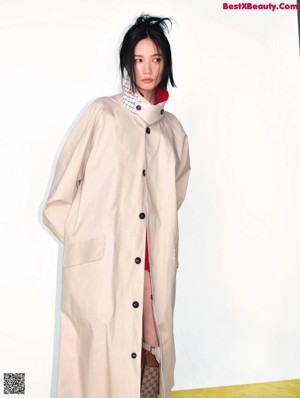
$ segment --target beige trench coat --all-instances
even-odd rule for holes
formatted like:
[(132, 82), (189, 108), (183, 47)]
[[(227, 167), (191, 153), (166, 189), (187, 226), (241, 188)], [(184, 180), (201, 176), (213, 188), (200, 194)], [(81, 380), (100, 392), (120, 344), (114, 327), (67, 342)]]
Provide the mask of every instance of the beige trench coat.
[(177, 211), (185, 198), (190, 169), (188, 137), (176, 117), (163, 109), (165, 102), (153, 106), (140, 95), (141, 104), (136, 115), (122, 104), (123, 93), (114, 96), (97, 98), (89, 105), (69, 135), (60, 154), (51, 188), (43, 211), (44, 223), (64, 245), (61, 306), (60, 340), (57, 388), (57, 398), (140, 398), (143, 295), (146, 227), (148, 232), (149, 258), (152, 282), (154, 319), (161, 349), (160, 380), (160, 398), (168, 398), (174, 383), (175, 352), (173, 326), (179, 237)]

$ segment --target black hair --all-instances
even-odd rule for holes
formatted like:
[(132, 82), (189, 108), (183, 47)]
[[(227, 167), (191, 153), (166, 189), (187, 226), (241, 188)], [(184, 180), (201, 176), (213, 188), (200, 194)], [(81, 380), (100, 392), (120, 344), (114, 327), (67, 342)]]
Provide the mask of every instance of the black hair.
[(165, 30), (169, 31), (166, 21), (170, 22), (172, 27), (172, 22), (170, 18), (164, 18), (156, 17), (145, 14), (138, 17), (134, 25), (132, 25), (125, 35), (120, 47), (120, 67), (122, 78), (123, 79), (126, 70), (131, 80), (131, 85), (134, 92), (135, 88), (134, 54), (134, 50), (138, 42), (146, 38), (150, 38), (155, 44), (158, 49), (160, 49), (163, 55), (164, 63), (164, 67), (161, 80), (157, 86), (166, 90), (169, 80), (173, 87), (176, 87), (173, 77), (172, 68), (172, 58), (170, 44), (165, 34)]

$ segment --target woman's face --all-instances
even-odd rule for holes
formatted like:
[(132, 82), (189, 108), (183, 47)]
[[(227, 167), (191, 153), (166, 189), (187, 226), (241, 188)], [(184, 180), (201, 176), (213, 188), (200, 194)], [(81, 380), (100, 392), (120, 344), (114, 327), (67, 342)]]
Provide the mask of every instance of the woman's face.
[(154, 90), (161, 80), (164, 67), (164, 63), (163, 56), (162, 52), (157, 48), (155, 44), (150, 38), (146, 38), (139, 41), (135, 47), (134, 56), (134, 65), (136, 85), (139, 89), (144, 95), (146, 99), (154, 93)]

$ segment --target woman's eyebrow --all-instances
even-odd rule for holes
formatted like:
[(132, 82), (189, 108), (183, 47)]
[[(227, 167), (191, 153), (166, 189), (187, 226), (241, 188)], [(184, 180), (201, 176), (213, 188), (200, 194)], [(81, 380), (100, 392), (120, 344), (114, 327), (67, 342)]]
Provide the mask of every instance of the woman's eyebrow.
[[(155, 53), (157, 54), (153, 54), (150, 56), (161, 56), (164, 54), (160, 53)], [(133, 56), (144, 57), (144, 55), (133, 54), (135, 55)]]

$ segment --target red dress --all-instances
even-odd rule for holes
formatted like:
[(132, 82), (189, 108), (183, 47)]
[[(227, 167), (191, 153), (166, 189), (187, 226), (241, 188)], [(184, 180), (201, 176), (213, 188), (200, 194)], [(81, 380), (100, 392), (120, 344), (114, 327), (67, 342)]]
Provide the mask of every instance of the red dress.
[[(160, 88), (156, 88), (155, 97), (155, 104), (157, 104), (164, 101), (167, 101), (169, 95), (167, 90), (162, 89)], [(146, 241), (145, 260), (145, 270), (149, 270), (150, 264), (149, 265), (148, 250), (148, 244), (147, 233), (147, 229), (146, 232)], [(139, 91), (142, 96), (143, 94)]]

